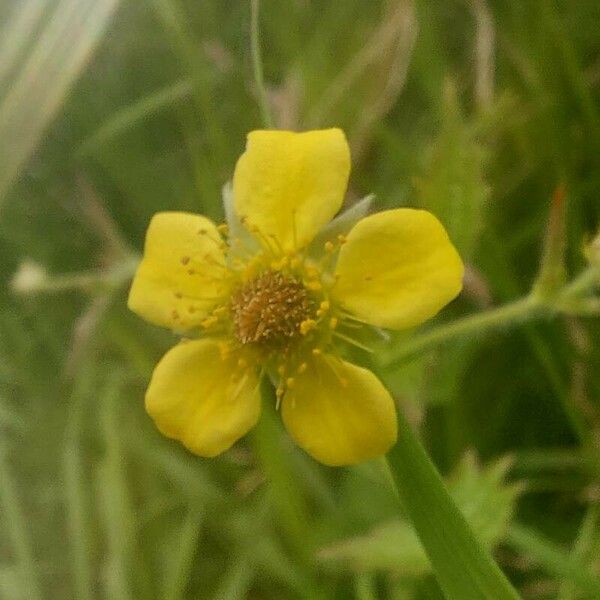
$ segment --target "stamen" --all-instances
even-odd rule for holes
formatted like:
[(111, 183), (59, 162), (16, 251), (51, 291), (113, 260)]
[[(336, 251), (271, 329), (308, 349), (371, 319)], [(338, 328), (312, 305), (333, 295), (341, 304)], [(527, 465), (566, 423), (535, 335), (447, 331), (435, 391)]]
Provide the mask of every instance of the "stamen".
[[(275, 237), (264, 234), (257, 225), (249, 222), (247, 216), (243, 215), (240, 220), (247, 230), (257, 236), (258, 241), (262, 243), (264, 249), (272, 254), (276, 253), (281, 254), (281, 247)], [(273, 242), (276, 246), (272, 247)]]
[(313, 319), (306, 319), (300, 323), (300, 332), (302, 335), (306, 335), (312, 330), (316, 328), (317, 324), (317, 322)]
[(333, 336), (338, 338), (352, 345), (365, 351), (370, 353), (374, 353), (374, 349), (353, 338), (338, 331), (334, 331)]
[(324, 364), (329, 367), (333, 373), (340, 383), (341, 387), (348, 387), (348, 380), (339, 373), (336, 362), (337, 361), (341, 363), (342, 362), (341, 358), (331, 355), (329, 357), (325, 357)]
[(314, 310), (314, 302), (305, 286), (294, 278), (279, 271), (268, 270), (248, 282), (233, 294), (230, 306), (233, 319), (235, 336), (242, 344), (253, 343), (281, 346), (285, 346), (308, 326), (303, 324), (311, 320)]
[[(217, 239), (210, 235), (208, 229), (202, 228), (196, 233), (203, 237), (215, 245), (219, 250), (223, 252), (228, 248), (228, 244), (220, 237)], [(221, 226), (218, 226), (217, 229), (218, 231)]]
[(214, 316), (210, 316), (205, 319), (201, 322), (201, 326), (206, 329), (210, 328), (218, 322), (218, 317)]

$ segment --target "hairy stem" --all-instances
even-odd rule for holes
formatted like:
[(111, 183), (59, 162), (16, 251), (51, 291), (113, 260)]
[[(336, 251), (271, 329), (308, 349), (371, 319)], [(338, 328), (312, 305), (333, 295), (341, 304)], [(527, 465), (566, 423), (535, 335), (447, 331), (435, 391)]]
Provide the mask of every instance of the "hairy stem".
[(542, 302), (530, 296), (521, 299), (497, 308), (465, 317), (449, 323), (441, 325), (423, 333), (416, 335), (406, 342), (402, 344), (386, 366), (396, 366), (424, 352), (455, 338), (466, 335), (478, 334), (489, 329), (503, 327), (529, 319), (547, 314), (548, 310)]

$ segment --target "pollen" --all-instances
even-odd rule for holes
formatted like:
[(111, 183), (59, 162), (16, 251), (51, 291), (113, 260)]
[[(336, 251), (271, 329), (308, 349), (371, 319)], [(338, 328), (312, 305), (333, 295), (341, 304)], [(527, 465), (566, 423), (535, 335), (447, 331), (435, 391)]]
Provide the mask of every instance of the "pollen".
[(233, 294), (230, 306), (233, 320), (235, 337), (243, 344), (285, 345), (299, 335), (302, 323), (314, 315), (315, 303), (310, 293), (303, 284), (294, 278), (279, 271), (267, 270), (245, 284)]

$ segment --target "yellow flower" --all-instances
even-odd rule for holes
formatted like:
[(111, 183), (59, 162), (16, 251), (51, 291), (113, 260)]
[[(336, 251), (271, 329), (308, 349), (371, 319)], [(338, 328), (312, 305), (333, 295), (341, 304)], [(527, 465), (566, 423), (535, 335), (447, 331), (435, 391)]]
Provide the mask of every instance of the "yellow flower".
[(328, 465), (354, 464), (385, 453), (396, 441), (397, 429), (394, 400), (372, 372), (345, 361), (336, 352), (335, 341), (352, 339), (358, 328), (374, 326), (392, 329), (412, 328), (434, 315), (460, 292), (463, 266), (441, 223), (427, 211), (402, 208), (365, 216), (368, 200), (333, 220), (342, 205), (350, 169), (350, 150), (341, 129), (302, 132), (256, 131), (249, 133), (246, 150), (237, 163), (232, 188), (226, 187), (224, 195), (228, 226), (217, 226), (203, 216), (177, 212), (158, 213), (152, 220), (147, 233), (144, 256), (133, 281), (128, 302), (130, 309), (151, 322), (187, 336), (164, 356), (154, 371), (146, 396), (146, 409), (162, 433), (183, 443), (191, 451), (202, 456), (215, 456), (227, 449), (255, 425), (262, 409), (258, 382), (264, 373), (274, 382), (284, 424), (296, 443), (316, 459)]

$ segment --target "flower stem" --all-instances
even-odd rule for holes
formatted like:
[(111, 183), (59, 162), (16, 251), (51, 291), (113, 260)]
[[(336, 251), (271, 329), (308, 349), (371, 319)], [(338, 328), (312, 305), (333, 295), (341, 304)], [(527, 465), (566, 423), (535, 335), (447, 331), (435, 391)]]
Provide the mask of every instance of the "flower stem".
[(259, 15), (259, 0), (251, 0), (251, 27), (250, 31), (251, 55), (255, 84), (257, 89), (259, 106), (264, 127), (268, 129), (273, 128), (273, 123), (263, 76), (263, 68), (260, 44)]
[(134, 273), (140, 261), (139, 257), (131, 255), (127, 257), (120, 262), (104, 270), (57, 274), (48, 274), (41, 268), (32, 275), (28, 275), (22, 271), (16, 274), (11, 283), (11, 287), (15, 293), (26, 295), (49, 294), (77, 290), (90, 293), (115, 290), (130, 280)]
[(541, 301), (532, 296), (528, 296), (494, 309), (465, 317), (414, 336), (404, 344), (400, 346), (398, 350), (386, 365), (392, 367), (397, 366), (410, 359), (426, 351), (457, 337), (472, 334), (478, 334), (489, 329), (503, 327), (531, 318), (546, 315), (548, 310)]

